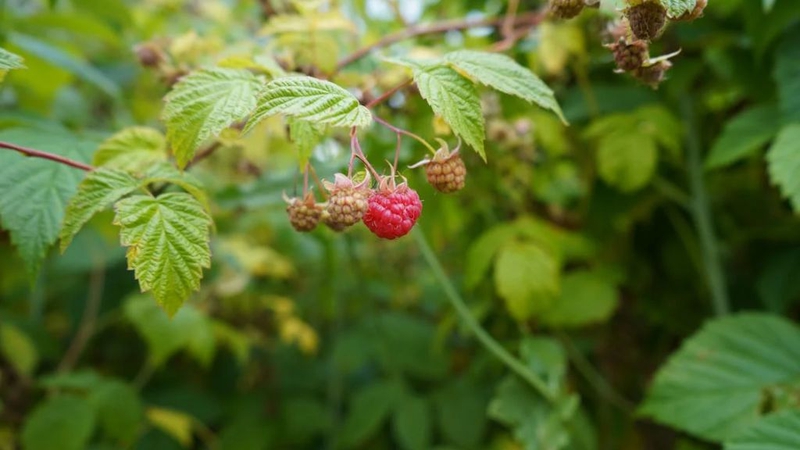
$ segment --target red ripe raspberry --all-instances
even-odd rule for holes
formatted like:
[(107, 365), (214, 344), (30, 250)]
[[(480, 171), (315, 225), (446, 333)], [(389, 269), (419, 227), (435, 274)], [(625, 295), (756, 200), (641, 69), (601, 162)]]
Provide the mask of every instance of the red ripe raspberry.
[(289, 199), (284, 193), (284, 200), (287, 201), (288, 205), (286, 210), (291, 224), (295, 230), (302, 232), (307, 232), (314, 229), (323, 215), (324, 210), (323, 205), (317, 204), (312, 194), (308, 193), (303, 199), (295, 198)]
[(661, 4), (660, 0), (637, 0), (637, 2), (630, 2), (634, 4), (625, 10), (625, 15), (628, 19), (631, 30), (634, 36), (639, 39), (646, 40), (651, 40), (659, 35), (666, 23), (667, 13), (665, 7)]
[(575, 17), (580, 14), (586, 5), (584, 0), (550, 0), (549, 5), (549, 11), (551, 16), (558, 19), (569, 19)]
[(328, 190), (330, 194), (325, 211), (326, 215), (323, 219), (325, 224), (335, 231), (341, 231), (359, 222), (368, 208), (368, 198), (370, 194), (368, 188), (370, 180), (368, 176), (360, 183), (354, 184), (352, 180), (341, 174), (336, 174), (334, 183), (325, 182), (325, 186)]
[[(422, 204), (416, 191), (408, 187), (405, 182), (395, 187), (387, 186), (387, 177), (380, 182), (381, 186), (370, 196), (368, 209), (362, 220), (369, 230), (379, 237), (386, 239), (394, 239), (406, 235), (415, 224), (422, 211)], [(390, 184), (394, 184), (393, 179)]]

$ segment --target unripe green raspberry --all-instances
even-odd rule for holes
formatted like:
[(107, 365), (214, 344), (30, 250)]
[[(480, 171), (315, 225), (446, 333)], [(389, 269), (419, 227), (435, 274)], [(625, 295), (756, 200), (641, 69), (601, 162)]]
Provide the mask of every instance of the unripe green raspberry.
[(336, 174), (334, 182), (325, 182), (326, 188), (330, 193), (325, 210), (324, 223), (332, 229), (336, 231), (341, 231), (359, 222), (368, 208), (368, 200), (371, 193), (368, 187), (371, 179), (367, 177), (357, 185), (349, 178), (341, 174)]
[(307, 232), (313, 230), (317, 225), (323, 215), (324, 209), (324, 205), (316, 203), (312, 194), (308, 193), (303, 199), (297, 198), (290, 199), (284, 195), (284, 200), (287, 201), (288, 205), (286, 210), (291, 224), (295, 230), (302, 232)]
[(430, 163), (425, 166), (427, 181), (437, 190), (444, 193), (451, 193), (461, 190), (465, 186), (465, 182), (467, 171), (463, 161), (458, 153), (454, 153), (445, 158), (434, 158)]

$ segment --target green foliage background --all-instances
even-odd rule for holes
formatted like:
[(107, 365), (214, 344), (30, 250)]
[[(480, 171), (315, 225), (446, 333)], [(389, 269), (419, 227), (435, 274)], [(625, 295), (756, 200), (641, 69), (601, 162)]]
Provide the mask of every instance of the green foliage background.
[[(479, 53), (503, 37), (491, 27), (405, 39), (336, 71), (336, 62), (369, 43), (418, 23), (504, 16), (506, 1), (405, 2), (350, 0), (323, 2), (203, 0), (0, 0), (0, 140), (104, 167), (91, 173), (0, 148), (0, 449), (311, 449), (740, 450), (800, 448), (800, 287), (800, 3), (795, 0), (710, 0), (703, 19), (673, 23), (651, 47), (652, 56), (682, 50), (658, 91), (614, 71), (603, 30), (622, 2), (608, 1), (570, 21), (543, 21), (505, 53), (514, 60)], [(427, 149), (411, 138), (400, 147), (401, 172), (424, 201), (423, 215), (409, 237), (381, 242), (360, 225), (341, 235), (324, 228), (303, 235), (290, 228), (282, 196), (303, 186), (299, 168), (309, 160), (323, 179), (346, 170), (349, 154), (347, 131), (322, 125), (358, 125), (362, 148), (377, 168), (394, 157), (395, 134), (375, 123), (353, 97), (374, 98), (412, 75), (419, 87), (404, 89), (371, 113), (430, 141), (462, 137), (469, 176), (465, 190), (446, 196), (429, 188), (421, 171), (404, 168), (423, 158)], [(140, 66), (143, 48), (160, 48), (167, 58), (159, 71)], [(337, 84), (340, 88), (308, 79), (280, 78), (287, 65)], [(290, 103), (302, 91), (316, 95), (313, 109)], [(664, 0), (675, 16), (696, 2)], [(522, 0), (518, 14), (537, 12), (543, 2)]]

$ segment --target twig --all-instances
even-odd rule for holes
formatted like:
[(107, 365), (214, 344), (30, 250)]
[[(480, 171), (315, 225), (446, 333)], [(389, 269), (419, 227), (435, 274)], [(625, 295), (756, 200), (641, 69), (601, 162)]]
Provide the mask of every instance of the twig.
[(210, 156), (218, 149), (223, 145), (220, 141), (215, 141), (207, 147), (197, 152), (194, 158), (186, 165), (185, 169), (188, 169), (201, 161), (206, 158)]
[(514, 23), (518, 10), (519, 4), (519, 0), (509, 0), (508, 3), (507, 11), (501, 26), (501, 32), (505, 39), (509, 39), (514, 33)]
[(384, 101), (389, 98), (396, 93), (396, 92), (412, 83), (413, 79), (408, 79), (403, 82), (387, 91), (378, 97), (372, 100), (365, 105), (366, 108), (371, 109)]
[(86, 171), (91, 171), (96, 167), (58, 155), (42, 151), (29, 148), (6, 142), (0, 142), (0, 148), (4, 148), (16, 151), (26, 155), (27, 156), (45, 159), (53, 161)]
[(412, 138), (423, 144), (430, 151), (435, 154), (436, 150), (429, 143), (419, 136), (411, 132), (401, 128), (393, 126), (384, 120), (376, 116), (373, 116), (373, 119), (378, 123), (388, 128), (393, 131), (399, 135), (401, 134)]
[[(505, 17), (476, 20), (467, 20), (463, 19), (442, 21), (420, 26), (413, 26), (386, 36), (372, 44), (361, 48), (340, 60), (331, 76), (337, 73), (345, 67), (363, 58), (375, 50), (389, 46), (398, 42), (423, 35), (444, 33), (450, 31), (484, 27), (498, 27), (505, 21)], [(531, 12), (517, 16), (514, 20), (514, 25), (536, 25), (543, 19), (544, 14), (540, 12)]]
[(103, 290), (105, 278), (105, 269), (103, 263), (98, 263), (92, 273), (91, 271), (88, 297), (78, 329), (71, 342), (69, 347), (57, 368), (57, 372), (68, 372), (73, 369), (86, 345), (96, 330), (95, 326), (103, 295)]

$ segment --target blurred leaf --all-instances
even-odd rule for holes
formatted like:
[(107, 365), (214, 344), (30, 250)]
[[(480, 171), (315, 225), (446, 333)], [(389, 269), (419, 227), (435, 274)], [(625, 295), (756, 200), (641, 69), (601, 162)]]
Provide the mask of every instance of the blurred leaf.
[[(64, 215), (65, 206), (84, 176), (84, 171), (41, 158), (29, 158), (12, 151), (2, 150), (0, 154), (0, 225), (11, 233), (11, 239), (22, 257), (29, 275), (33, 277), (37, 272), (49, 248), (56, 240)], [(94, 146), (68, 134), (30, 129), (13, 129), (0, 131), (0, 140), (67, 157), (79, 161), (87, 161)]]
[(771, 182), (779, 187), (781, 192), (790, 202), (795, 212), (800, 211), (800, 177), (797, 176), (800, 171), (800, 123), (785, 126), (780, 132), (767, 153), (768, 170)]
[(245, 128), (246, 133), (261, 121), (272, 115), (281, 114), (317, 124), (326, 124), (336, 127), (367, 127), (372, 121), (371, 112), (363, 106), (359, 102), (349, 91), (331, 82), (306, 76), (293, 76), (272, 80), (266, 84), (258, 96), (257, 106)]
[(225, 427), (220, 431), (219, 438), (218, 450), (266, 450), (270, 448), (270, 444), (272, 437), (272, 429), (265, 425), (265, 419), (259, 415), (255, 414), (243, 414), (239, 413), (237, 417), (227, 422)]
[(506, 55), (468, 50), (459, 50), (445, 55), (444, 60), (452, 65), (457, 71), (461, 71), (474, 80), (504, 93), (518, 97), (552, 111), (565, 123), (567, 123), (551, 89), (540, 79), (528, 69), (522, 66)]
[(0, 323), (0, 353), (11, 365), (18, 374), (28, 377), (32, 375), (38, 364), (39, 358), (39, 354), (37, 348), (28, 336), (15, 326), (9, 323)]
[(405, 395), (400, 400), (395, 409), (392, 422), (394, 435), (400, 447), (405, 450), (425, 450), (430, 448), (432, 437), (432, 420), (430, 406), (425, 398), (412, 395)]
[(18, 48), (38, 57), (52, 65), (60, 68), (93, 85), (112, 98), (118, 99), (122, 96), (119, 86), (102, 72), (86, 62), (50, 44), (35, 37), (24, 34), (13, 32), (8, 35), (9, 42), (13, 43)]
[(330, 418), (329, 413), (324, 404), (310, 397), (304, 397), (302, 398), (293, 398), (286, 401), (283, 412), (284, 422), (284, 426), (283, 430), (292, 441), (296, 443), (307, 443), (324, 432), (327, 431), (330, 425)]
[(778, 131), (780, 125), (776, 119), (778, 111), (774, 105), (760, 105), (746, 110), (727, 122), (723, 130), (714, 143), (704, 163), (707, 168), (720, 168), (752, 155), (773, 138)]
[(306, 15), (294, 14), (282, 14), (274, 17), (261, 29), (260, 34), (266, 34), (299, 33), (312, 33), (322, 31), (342, 31), (357, 32), (356, 25), (337, 11), (336, 12), (316, 13)]
[(48, 399), (38, 405), (27, 418), (22, 430), (21, 441), (24, 450), (83, 450), (91, 437), (95, 424), (95, 415), (90, 405), (85, 400), (72, 396), (63, 395)]
[(130, 444), (137, 435), (144, 416), (142, 403), (136, 390), (128, 384), (115, 380), (108, 380), (100, 383), (93, 388), (88, 398), (95, 411), (98, 423), (105, 434), (116, 442)]
[(195, 198), (203, 207), (203, 209), (210, 213), (210, 207), (207, 194), (203, 185), (198, 179), (188, 172), (179, 170), (173, 165), (167, 162), (160, 162), (152, 165), (142, 175), (141, 185), (147, 185), (161, 183), (173, 184), (180, 187)]
[(553, 338), (547, 337), (529, 337), (523, 339), (520, 345), (520, 358), (541, 378), (545, 381), (551, 391), (555, 394), (559, 394), (562, 387), (563, 380), (567, 370), (567, 356), (561, 344)]
[(791, 410), (768, 415), (758, 421), (753, 425), (743, 430), (725, 443), (724, 450), (795, 450), (800, 448), (800, 410)]
[(164, 408), (154, 407), (148, 407), (145, 413), (148, 420), (151, 424), (160, 429), (172, 437), (184, 447), (189, 448), (192, 443), (192, 425), (194, 419), (190, 416), (179, 411)]
[(59, 235), (61, 252), (64, 252), (80, 229), (96, 214), (118, 200), (139, 188), (139, 184), (137, 180), (127, 173), (119, 170), (100, 168), (88, 173), (78, 187), (78, 192), (72, 198), (67, 206)]
[(222, 345), (226, 345), (231, 351), (240, 365), (244, 366), (249, 360), (251, 346), (249, 337), (235, 328), (219, 320), (213, 320), (212, 324), (214, 336), (214, 340)]
[(43, 388), (61, 390), (59, 389), (82, 391), (88, 391), (92, 388), (102, 383), (102, 378), (95, 372), (91, 370), (83, 370), (74, 372), (62, 373), (58, 372), (43, 376), (39, 379), (39, 383)]
[(777, 58), (774, 71), (774, 75), (778, 88), (779, 100), (782, 114), (785, 122), (800, 122), (800, 30), (796, 30), (787, 35), (780, 45), (777, 51)]
[(609, 278), (608, 273), (598, 270), (580, 270), (564, 275), (561, 281), (561, 293), (550, 308), (544, 311), (540, 318), (543, 324), (559, 327), (578, 327), (593, 323), (606, 321), (612, 315), (618, 304), (618, 294), (614, 280)]
[(445, 385), (434, 398), (437, 412), (437, 422), (441, 433), (446, 441), (455, 445), (460, 448), (478, 448), (486, 431), (487, 419), (486, 415), (487, 403), (485, 396), (477, 387), (465, 382), (456, 382)]
[(256, 106), (256, 93), (260, 85), (258, 77), (246, 70), (214, 68), (195, 71), (182, 78), (165, 98), (165, 104), (162, 115), (167, 129), (167, 138), (172, 147), (178, 166), (182, 169), (190, 162), (201, 145), (219, 134), (233, 123), (246, 117)]
[(718, 441), (732, 438), (744, 427), (758, 422), (764, 400), (762, 392), (766, 387), (794, 381), (800, 371), (800, 330), (792, 323), (782, 318), (765, 314), (748, 313), (711, 320), (697, 333), (683, 343), (681, 347), (658, 372), (639, 412), (661, 423), (668, 425), (709, 440)]
[(467, 288), (471, 289), (477, 286), (492, 265), (495, 257), (499, 250), (503, 247), (517, 235), (517, 231), (513, 226), (506, 224), (502, 224), (496, 226), (485, 232), (474, 242), (470, 246), (466, 257), (464, 281)]
[(756, 284), (756, 288), (760, 298), (770, 312), (778, 314), (785, 314), (793, 302), (800, 298), (800, 283), (795, 282), (800, 278), (800, 249), (788, 249), (769, 258), (759, 276)]
[(610, 135), (601, 140), (598, 149), (598, 168), (601, 178), (606, 182), (624, 192), (630, 192), (638, 190), (647, 185), (654, 175), (658, 157), (656, 148), (653, 141), (644, 135), (635, 133), (626, 133), (618, 132)]
[(389, 371), (399, 370), (411, 376), (420, 378), (433, 379), (444, 376), (447, 371), (447, 364), (434, 344), (435, 334), (435, 327), (431, 323), (411, 315), (398, 312), (386, 312), (374, 318), (374, 328), (377, 336), (373, 338), (378, 355)]
[(775, 3), (776, 0), (762, 0), (763, 9), (765, 13), (769, 13), (773, 7)]
[(0, 82), (2, 82), (6, 73), (10, 70), (19, 69), (26, 68), (21, 57), (6, 50), (0, 47)]
[(341, 443), (346, 449), (359, 445), (379, 431), (402, 395), (402, 387), (397, 382), (389, 380), (381, 380), (364, 388), (352, 395), (348, 414), (344, 422), (341, 432)]
[(140, 171), (159, 161), (166, 161), (166, 139), (160, 131), (152, 128), (136, 126), (126, 128), (118, 132), (100, 144), (93, 158), (93, 165), (132, 171)]
[(300, 170), (304, 170), (309, 161), (314, 149), (321, 141), (323, 136), (321, 131), (311, 122), (296, 119), (289, 121), (289, 126), (291, 139), (297, 148)]
[(691, 12), (694, 8), (696, 4), (697, 0), (660, 0), (662, 4), (667, 8), (668, 17), (672, 18), (676, 18), (682, 16), (683, 14)]
[(128, 248), (127, 256), (129, 268), (133, 269), (143, 292), (152, 291), (156, 300), (169, 315), (174, 315), (193, 291), (198, 289), (204, 268), (210, 267), (209, 229), (211, 220), (200, 204), (191, 195), (183, 193), (168, 193), (155, 198), (143, 195), (132, 196), (117, 202), (115, 206), (116, 214), (114, 223), (121, 227), (121, 243)]
[(560, 273), (558, 261), (549, 253), (536, 244), (528, 243), (517, 243), (507, 245), (500, 250), (495, 267), (494, 275), (495, 285), (498, 293), (506, 302), (507, 309), (514, 318), (521, 321), (541, 312), (550, 306), (560, 290)]
[(117, 48), (121, 47), (122, 43), (119, 34), (105, 23), (89, 15), (74, 13), (63, 11), (52, 11), (50, 12), (42, 12), (26, 18), (18, 24), (18, 28), (23, 28), (41, 30), (63, 30), (68, 32), (75, 37), (84, 37), (95, 42), (99, 42)]

